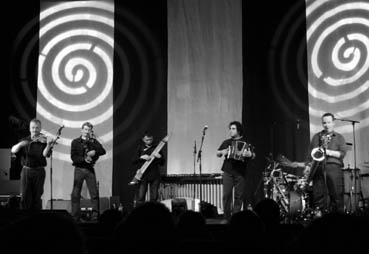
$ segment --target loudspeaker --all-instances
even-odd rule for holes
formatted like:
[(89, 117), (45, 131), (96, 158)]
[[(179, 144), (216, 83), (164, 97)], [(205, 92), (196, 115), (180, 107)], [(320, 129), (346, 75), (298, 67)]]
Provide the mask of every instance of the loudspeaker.
[(10, 149), (6, 148), (7, 149), (1, 148), (0, 149), (0, 179), (3, 180), (9, 180), (9, 171), (11, 164), (11, 153)]
[(40, 213), (43, 214), (54, 214), (69, 218), (71, 218), (71, 213), (64, 209), (54, 209), (52, 210), (41, 210)]
[(175, 215), (179, 215), (186, 211), (187, 211), (187, 204), (186, 199), (182, 198), (174, 198), (176, 199), (172, 199), (171, 204), (172, 209), (172, 213)]
[(0, 195), (19, 195), (20, 193), (20, 181), (18, 180), (1, 180), (0, 178)]
[[(114, 196), (110, 197), (100, 197), (100, 213), (101, 215), (104, 211), (109, 209), (113, 207), (119, 207), (120, 200), (119, 196)], [(81, 209), (83, 209), (87, 210), (90, 208), (92, 208), (92, 203), (90, 199), (82, 199), (80, 205), (81, 203)]]
[(217, 207), (209, 203), (202, 201), (200, 205), (201, 214), (206, 218), (216, 218), (218, 215)]
[[(119, 196), (114, 196), (110, 197), (100, 197), (100, 213), (102, 213), (106, 210), (111, 208), (112, 207), (118, 207), (120, 202)], [(67, 211), (71, 213), (71, 200), (53, 200), (53, 209), (62, 209)], [(92, 204), (90, 199), (81, 199), (80, 204), (81, 210), (87, 210), (92, 207)], [(48, 200), (46, 207), (46, 209), (50, 209), (50, 200)]]
[[(64, 210), (70, 213), (71, 213), (71, 201), (69, 200), (53, 200), (53, 210)], [(46, 210), (50, 210), (51, 205), (51, 201), (49, 199), (46, 205)]]

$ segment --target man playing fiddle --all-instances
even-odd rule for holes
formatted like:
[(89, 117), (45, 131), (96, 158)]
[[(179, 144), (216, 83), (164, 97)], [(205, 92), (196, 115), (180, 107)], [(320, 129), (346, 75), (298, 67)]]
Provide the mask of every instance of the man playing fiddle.
[(47, 137), (41, 133), (41, 121), (37, 119), (31, 119), (29, 127), (30, 131), (30, 135), (23, 139), (11, 148), (11, 153), (18, 153), (21, 157), (21, 164), (23, 167), (21, 173), (21, 205), (22, 209), (35, 210), (42, 210), (42, 202), (41, 197), (43, 193), (45, 174), (46, 159), (49, 155), (49, 152), (52, 147), (53, 139)]

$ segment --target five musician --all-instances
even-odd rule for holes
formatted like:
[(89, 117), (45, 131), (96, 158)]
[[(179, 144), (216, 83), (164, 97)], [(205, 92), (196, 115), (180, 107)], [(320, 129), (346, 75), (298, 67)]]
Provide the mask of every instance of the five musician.
[[(321, 117), (323, 130), (314, 135), (309, 146), (309, 155), (305, 173), (311, 177), (313, 193), (313, 205), (323, 210), (343, 212), (343, 159), (346, 153), (345, 141), (342, 135), (334, 131), (334, 114), (326, 113)], [(217, 150), (216, 155), (224, 158), (222, 167), (223, 175), (223, 197), (224, 215), (226, 219), (246, 206), (245, 199), (245, 176), (248, 162), (255, 158), (255, 153), (245, 137), (243, 127), (240, 122), (234, 121), (228, 124), (230, 138), (223, 141)], [(30, 121), (30, 135), (12, 147), (11, 152), (20, 154), (22, 163), (21, 182), (21, 205), (23, 209), (42, 209), (41, 199), (45, 178), (46, 157), (48, 157), (55, 143), (53, 139), (41, 134), (41, 123), (38, 119), (34, 119)], [(72, 207), (72, 215), (76, 220), (80, 220), (80, 202), (82, 183), (86, 181), (93, 205), (93, 217), (98, 216), (98, 190), (97, 181), (94, 169), (95, 162), (106, 152), (102, 145), (93, 135), (93, 125), (87, 122), (82, 125), (81, 136), (73, 140), (71, 144), (71, 157), (74, 167), (74, 179), (71, 197)], [(150, 187), (150, 201), (158, 201), (158, 190), (160, 182), (160, 175), (159, 166), (164, 164), (164, 155), (160, 152), (152, 154), (155, 147), (153, 135), (145, 132), (132, 163), (139, 167), (148, 160), (154, 159), (138, 183), (137, 188), (136, 200), (137, 204), (144, 202), (148, 186)], [(324, 158), (323, 162), (318, 162), (310, 154), (315, 148), (322, 148)]]

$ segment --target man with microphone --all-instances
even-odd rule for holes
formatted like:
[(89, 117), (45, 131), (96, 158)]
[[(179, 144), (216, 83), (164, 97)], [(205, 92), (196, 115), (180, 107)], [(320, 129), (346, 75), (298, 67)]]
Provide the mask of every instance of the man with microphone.
[[(245, 198), (245, 177), (247, 164), (249, 160), (255, 158), (255, 154), (250, 147), (243, 134), (243, 128), (241, 123), (237, 121), (234, 121), (229, 124), (229, 133), (231, 138), (224, 140), (218, 149), (216, 155), (219, 157), (224, 157), (224, 160), (222, 168), (223, 174), (223, 198), (224, 216), (226, 220), (229, 220), (232, 214), (239, 212), (243, 204), (245, 208), (246, 204), (244, 204)], [(230, 156), (235, 147), (236, 141), (244, 142), (248, 147), (240, 154), (236, 154), (236, 156)], [(232, 208), (232, 193), (234, 187), (234, 200), (233, 211)]]

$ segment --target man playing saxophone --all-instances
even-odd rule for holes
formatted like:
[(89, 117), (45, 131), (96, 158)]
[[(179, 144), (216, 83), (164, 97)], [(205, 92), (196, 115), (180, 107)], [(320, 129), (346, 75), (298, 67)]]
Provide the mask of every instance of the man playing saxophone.
[(343, 159), (346, 154), (346, 145), (344, 137), (340, 134), (334, 131), (334, 115), (331, 113), (326, 113), (321, 116), (323, 130), (315, 134), (312, 139), (309, 148), (309, 161), (313, 162), (306, 168), (304, 173), (308, 175), (308, 178), (312, 180), (313, 205), (315, 209), (320, 209), (321, 211), (338, 212), (343, 212)]

